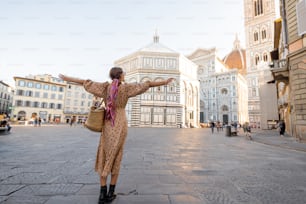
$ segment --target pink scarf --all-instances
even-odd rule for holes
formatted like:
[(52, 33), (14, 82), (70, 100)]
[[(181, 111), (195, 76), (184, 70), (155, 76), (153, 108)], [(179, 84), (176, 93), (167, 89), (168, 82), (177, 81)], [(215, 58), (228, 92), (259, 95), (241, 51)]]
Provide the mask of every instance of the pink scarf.
[(111, 85), (111, 88), (109, 97), (107, 99), (106, 114), (106, 118), (107, 120), (111, 120), (112, 124), (112, 126), (114, 126), (115, 116), (115, 101), (117, 97), (118, 91), (119, 81), (118, 79), (114, 79)]

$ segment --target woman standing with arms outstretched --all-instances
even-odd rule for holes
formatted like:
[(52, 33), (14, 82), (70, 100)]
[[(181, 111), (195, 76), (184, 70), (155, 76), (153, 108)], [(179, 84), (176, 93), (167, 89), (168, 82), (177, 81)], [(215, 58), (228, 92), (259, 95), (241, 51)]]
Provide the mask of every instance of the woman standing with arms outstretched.
[[(125, 75), (121, 67), (112, 67), (109, 74), (112, 81), (111, 83), (107, 82), (102, 83), (89, 80), (85, 80), (71, 77), (60, 74), (59, 77), (66, 81), (77, 83), (83, 85), (86, 91), (96, 96), (103, 98), (106, 102), (106, 109), (105, 120), (98, 148), (96, 160), (95, 169), (100, 176), (100, 181), (101, 187), (99, 199), (99, 204), (102, 204), (113, 201), (116, 197), (115, 193), (115, 188), (119, 174), (125, 141), (127, 134), (127, 122), (125, 108), (129, 98), (144, 93), (151, 87), (166, 85), (170, 83), (174, 78), (170, 78), (164, 81), (153, 82), (149, 81), (142, 83), (123, 83)], [(111, 175), (111, 179), (109, 189), (107, 192), (107, 178), (110, 173)]]

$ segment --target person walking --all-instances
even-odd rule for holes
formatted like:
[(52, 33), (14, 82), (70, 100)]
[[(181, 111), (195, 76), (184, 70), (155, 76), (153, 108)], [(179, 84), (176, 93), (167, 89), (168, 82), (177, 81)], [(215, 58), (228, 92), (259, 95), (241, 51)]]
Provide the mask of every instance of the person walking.
[(249, 123), (247, 122), (246, 121), (243, 125), (243, 130), (245, 134), (245, 135), (248, 139), (252, 140), (251, 131), (251, 127)]
[[(100, 140), (97, 152), (95, 167), (96, 172), (100, 175), (100, 186), (101, 184), (99, 199), (99, 204), (103, 204), (107, 202), (111, 202), (116, 198), (115, 189), (120, 170), (120, 166), (123, 154), (123, 150), (127, 134), (128, 127), (125, 108), (129, 98), (134, 97), (147, 91), (151, 87), (155, 87), (169, 84), (174, 78), (169, 78), (163, 81), (149, 81), (142, 83), (124, 83), (125, 74), (121, 67), (112, 67), (109, 74), (112, 81), (111, 83), (107, 82), (102, 83), (100, 82), (95, 82), (91, 80), (85, 80), (71, 77), (60, 74), (59, 77), (63, 80), (83, 85), (86, 91), (98, 97), (104, 98), (106, 102), (106, 109), (104, 126), (100, 138)], [(109, 188), (107, 192), (107, 179), (109, 175), (111, 176)]]
[(215, 124), (212, 120), (210, 124), (211, 130), (211, 132), (214, 133)]
[(278, 124), (278, 125), (280, 136), (284, 136), (285, 131), (286, 127), (285, 126), (285, 122), (282, 120), (280, 120)]
[(42, 120), (39, 116), (38, 121), (38, 125), (40, 128)]

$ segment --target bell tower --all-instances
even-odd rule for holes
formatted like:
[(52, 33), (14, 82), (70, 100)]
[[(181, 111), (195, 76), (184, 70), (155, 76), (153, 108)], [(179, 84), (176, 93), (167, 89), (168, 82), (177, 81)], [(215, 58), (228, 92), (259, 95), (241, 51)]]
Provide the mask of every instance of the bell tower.
[[(275, 0), (244, 0), (244, 15), (246, 47), (247, 83), (248, 81), (248, 94), (249, 104), (248, 102), (249, 117), (251, 125), (260, 126), (262, 129), (267, 122), (267, 114), (262, 108), (265, 103), (260, 96), (266, 95), (264, 88), (267, 82), (272, 78), (269, 65), (270, 57), (270, 52), (274, 47), (274, 22), (276, 19), (276, 13)], [(276, 113), (277, 115), (277, 108)]]

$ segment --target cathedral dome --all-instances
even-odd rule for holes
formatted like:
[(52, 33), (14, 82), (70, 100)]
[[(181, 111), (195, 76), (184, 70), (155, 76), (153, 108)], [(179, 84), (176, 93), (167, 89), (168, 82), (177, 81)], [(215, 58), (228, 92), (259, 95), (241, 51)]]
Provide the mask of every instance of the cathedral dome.
[(237, 35), (234, 43), (234, 47), (232, 51), (227, 55), (225, 57), (223, 61), (227, 65), (229, 69), (231, 69), (235, 68), (239, 70), (239, 73), (245, 75), (246, 73), (246, 51), (240, 47), (240, 40), (239, 42)]

